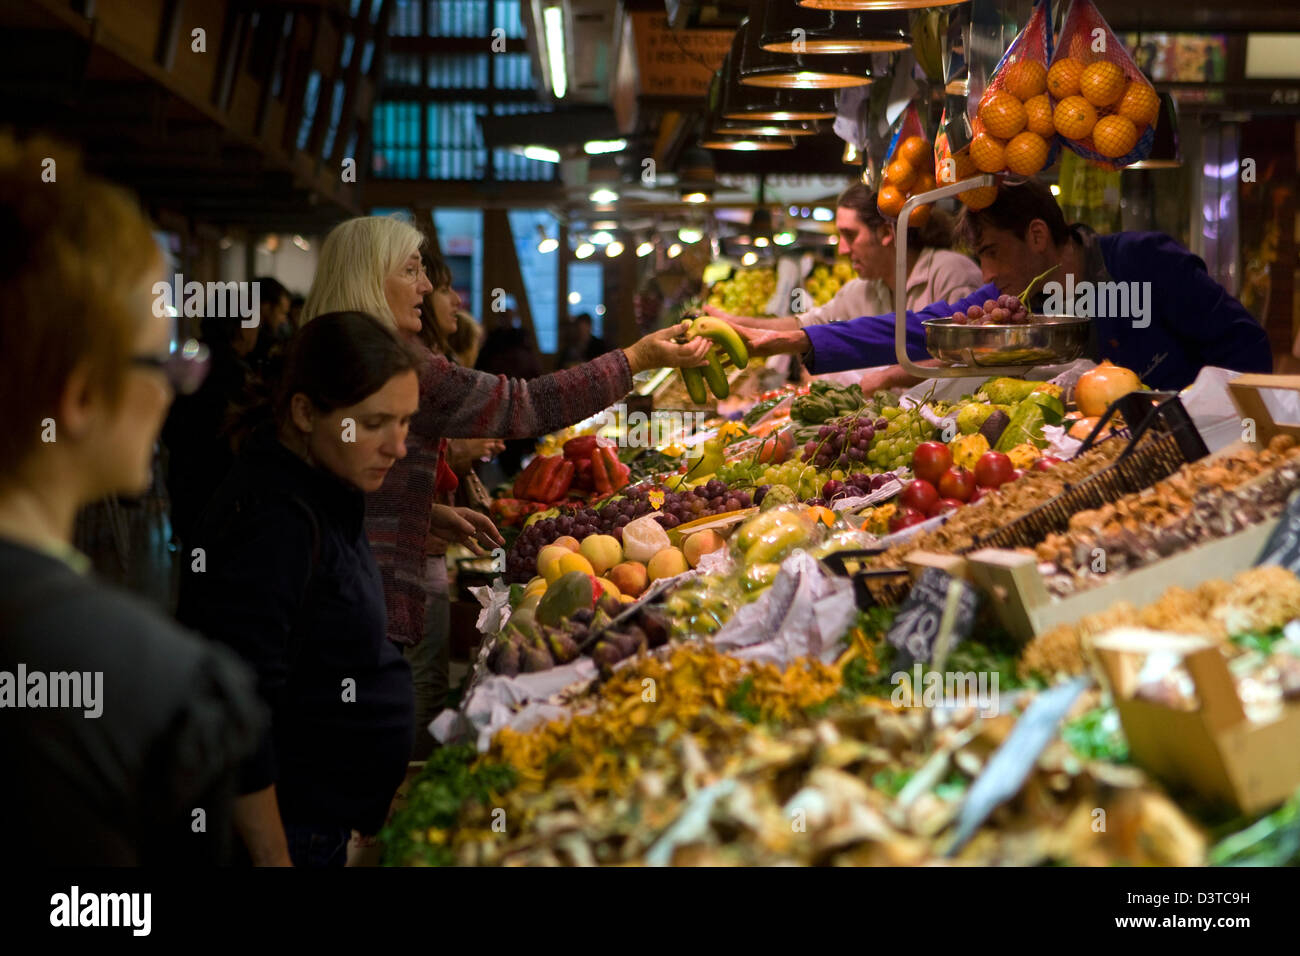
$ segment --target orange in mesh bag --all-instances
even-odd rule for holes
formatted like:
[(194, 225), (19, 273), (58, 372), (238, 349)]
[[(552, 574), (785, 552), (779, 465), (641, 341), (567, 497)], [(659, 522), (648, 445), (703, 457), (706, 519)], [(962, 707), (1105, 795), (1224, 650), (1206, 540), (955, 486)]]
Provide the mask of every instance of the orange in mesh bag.
[(1059, 42), (1047, 75), (1047, 89), (1053, 105), (1053, 124), (1068, 148), (1100, 167), (1116, 170), (1147, 157), (1151, 152), (1160, 102), (1155, 91), (1091, 0), (1073, 0), (1062, 26)]
[[(1057, 148), (1055, 127), (1051, 121), (1051, 104), (1048, 95), (1048, 64), (1051, 58), (1051, 25), (1049, 3), (1038, 0), (1027, 24), (1012, 42), (997, 65), (981, 98), (972, 125), (973, 138), (969, 148), (969, 158), (976, 171), (990, 173), (1008, 173), (1027, 177), (1035, 175), (1054, 161)], [(958, 198), (973, 208), (980, 208), (992, 201), (980, 188), (963, 194)]]
[[(896, 220), (906, 200), (913, 195), (933, 190), (937, 183), (929, 170), (933, 160), (933, 145), (925, 135), (918, 111), (914, 105), (909, 105), (891, 142), (883, 172), (882, 183), (877, 196), (878, 210), (886, 217)], [(929, 218), (932, 207), (927, 204), (914, 209), (908, 219), (909, 228), (924, 226)]]

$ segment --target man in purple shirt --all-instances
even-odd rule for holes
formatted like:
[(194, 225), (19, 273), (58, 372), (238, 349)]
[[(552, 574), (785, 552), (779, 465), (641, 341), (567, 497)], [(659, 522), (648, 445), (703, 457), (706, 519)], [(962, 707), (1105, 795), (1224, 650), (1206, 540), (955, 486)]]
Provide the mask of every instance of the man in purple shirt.
[[(1002, 294), (1020, 295), (1034, 278), (1055, 266), (1029, 304), (1033, 313), (1085, 315), (1093, 320), (1087, 356), (1097, 361), (1108, 359), (1135, 372), (1144, 383), (1156, 389), (1179, 389), (1191, 383), (1205, 364), (1251, 372), (1272, 372), (1272, 358), (1265, 331), (1246, 309), (1208, 274), (1203, 262), (1162, 233), (1128, 232), (1099, 236), (1083, 225), (1068, 226), (1048, 187), (1034, 180), (1001, 184), (996, 202), (981, 211), (964, 210), (957, 227), (958, 239), (975, 251), (987, 284), (955, 303), (935, 303), (922, 310), (907, 313), (907, 352), (914, 361), (929, 357), (924, 344), (923, 320), (947, 317)], [(895, 358), (893, 313), (790, 331), (742, 330), (756, 356), (801, 352), (810, 371), (821, 373), (885, 364)]]

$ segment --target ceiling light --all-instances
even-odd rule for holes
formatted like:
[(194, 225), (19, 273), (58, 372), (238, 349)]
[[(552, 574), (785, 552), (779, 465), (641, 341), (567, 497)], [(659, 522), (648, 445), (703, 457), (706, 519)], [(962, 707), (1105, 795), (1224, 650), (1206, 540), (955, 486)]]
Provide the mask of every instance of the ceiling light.
[(581, 292), (575, 291), (571, 291), (568, 295), (568, 302), (572, 305), (578, 305), (582, 300)]
[(793, 244), (797, 238), (795, 233), (791, 231), (787, 231), (776, 234), (772, 239), (777, 245), (786, 246)]
[(577, 246), (574, 253), (576, 258), (581, 259), (586, 259), (595, 253), (595, 246), (589, 242), (583, 242)]
[(606, 314), (606, 306), (602, 303), (596, 305), (594, 310), (597, 316), (602, 316)]
[(616, 202), (620, 195), (615, 191), (608, 188), (602, 187), (592, 191), (589, 195), (590, 202), (601, 204), (607, 204)]
[(906, 32), (907, 20), (903, 14), (866, 14), (852, 10), (820, 10), (803, 8), (789, 3), (768, 3), (763, 6), (760, 43), (763, 49), (773, 53), (831, 55), (896, 52), (912, 48), (912, 39)]
[(546, 237), (539, 241), (537, 247), (537, 251), (542, 254), (549, 254), (557, 250), (559, 244), (557, 239), (553, 237)]
[(304, 237), (298, 234), (294, 234), (292, 241), (301, 251), (310, 251), (310, 245)]
[(755, 247), (760, 248), (767, 248), (769, 244), (769, 239), (764, 236), (759, 236), (754, 238), (753, 242)]
[(591, 223), (591, 228), (597, 230), (614, 230), (618, 228), (619, 224), (616, 220), (599, 220)]
[(620, 152), (626, 149), (628, 144), (626, 139), (621, 138), (612, 140), (593, 140), (589, 141), (584, 144), (584, 151), (589, 155), (596, 155)]
[(819, 131), (815, 125), (806, 123), (781, 125), (775, 124), (760, 125), (741, 121), (724, 121), (719, 125), (714, 127), (715, 132), (726, 135), (746, 137), (799, 136), (809, 136), (816, 135)]
[(607, 244), (605, 251), (606, 256), (610, 258), (616, 257), (622, 254), (624, 250), (624, 244), (616, 240)]
[(680, 198), (683, 202), (695, 204), (705, 203), (709, 201), (710, 196), (707, 192), (699, 191), (689, 191), (681, 194)]
[(614, 239), (613, 235), (605, 231), (599, 231), (592, 234), (589, 239), (590, 243), (600, 246), (609, 245)]
[(1053, 196), (1059, 196), (1061, 192), (1060, 186), (1056, 184), (1050, 184), (1049, 188)]
[(812, 217), (815, 221), (824, 222), (830, 222), (834, 220), (834, 211), (825, 207), (816, 207), (812, 212)]
[(650, 241), (645, 241), (638, 245), (636, 252), (637, 257), (642, 258), (651, 254), (654, 250), (654, 243)]
[(542, 11), (545, 28), (548, 59), (552, 88), (555, 98), (563, 100), (567, 91), (567, 68), (562, 6), (551, 6)]
[(859, 161), (859, 154), (856, 146), (854, 143), (846, 141), (844, 150), (842, 156), (842, 162), (851, 165), (857, 165)]
[(751, 266), (755, 264), (758, 260), (758, 255), (751, 251), (744, 254), (741, 259), (742, 265)]
[(527, 159), (552, 163), (558, 163), (562, 160), (559, 152), (553, 149), (539, 146), (528, 146), (523, 149), (523, 154)]
[(674, 242), (667, 250), (667, 254), (669, 258), (677, 258), (682, 253), (682, 246)]
[(956, 5), (966, 0), (798, 0), (800, 6), (817, 10), (858, 10), (862, 11), (897, 10), (905, 10)]
[(692, 227), (683, 227), (678, 230), (677, 236), (683, 242), (689, 244), (693, 244), (699, 241), (703, 238), (703, 231)]
[(794, 149), (794, 140), (789, 138), (750, 139), (714, 136), (702, 141), (700, 145), (708, 149), (713, 149), (739, 151), (766, 151), (789, 150)]

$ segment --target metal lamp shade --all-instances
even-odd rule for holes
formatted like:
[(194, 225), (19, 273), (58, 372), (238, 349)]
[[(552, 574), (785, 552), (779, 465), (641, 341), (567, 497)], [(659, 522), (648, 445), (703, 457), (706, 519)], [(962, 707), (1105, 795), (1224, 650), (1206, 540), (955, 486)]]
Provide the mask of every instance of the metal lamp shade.
[(742, 22), (733, 39), (731, 49), (724, 64), (718, 112), (722, 118), (729, 120), (776, 122), (833, 120), (837, 114), (834, 92), (808, 91), (748, 86), (740, 82), (739, 71), (748, 20)]
[(787, 54), (839, 55), (902, 51), (911, 48), (913, 42), (907, 33), (905, 15), (807, 9), (787, 0), (770, 1), (763, 5), (760, 45), (768, 52)]
[(868, 55), (835, 55), (803, 53), (789, 54), (775, 53), (762, 49), (760, 30), (750, 18), (741, 24), (733, 50), (739, 45), (741, 54), (737, 60), (739, 83), (749, 86), (804, 90), (820, 90), (864, 86), (871, 82)]
[(918, 9), (956, 5), (968, 0), (798, 0), (800, 6), (816, 10), (853, 11), (885, 11)]

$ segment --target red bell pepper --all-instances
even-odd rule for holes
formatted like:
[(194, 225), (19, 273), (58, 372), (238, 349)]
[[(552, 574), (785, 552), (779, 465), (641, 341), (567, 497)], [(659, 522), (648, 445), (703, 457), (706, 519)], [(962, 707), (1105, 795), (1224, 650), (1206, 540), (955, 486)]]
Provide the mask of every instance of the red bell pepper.
[(513, 485), (512, 492), (514, 498), (519, 499), (526, 498), (531, 483), (543, 465), (544, 457), (539, 455), (534, 457), (527, 467), (517, 476)]
[(563, 456), (568, 460), (589, 459), (600, 444), (599, 439), (595, 436), (577, 436), (566, 441), (563, 447)]
[(574, 460), (575, 472), (572, 487), (588, 490), (593, 489), (592, 468), (592, 461), (589, 459)]
[(525, 487), (523, 497), (538, 501), (546, 501), (544, 494), (559, 467), (563, 459), (558, 456), (538, 456), (540, 460), (540, 465)]
[(575, 471), (575, 467), (572, 461), (565, 460), (559, 456), (555, 456), (555, 460), (559, 463), (548, 473), (548, 480), (542, 491), (539, 499), (549, 503), (554, 503), (566, 495), (571, 485)]
[(608, 463), (605, 453), (606, 449), (597, 449), (591, 459), (591, 471), (592, 481), (595, 491), (599, 495), (609, 494), (613, 489), (607, 469)]
[(616, 450), (612, 447), (603, 447), (599, 453), (605, 460), (605, 471), (611, 491), (616, 491), (628, 484), (630, 473), (630, 468), (619, 460)]

